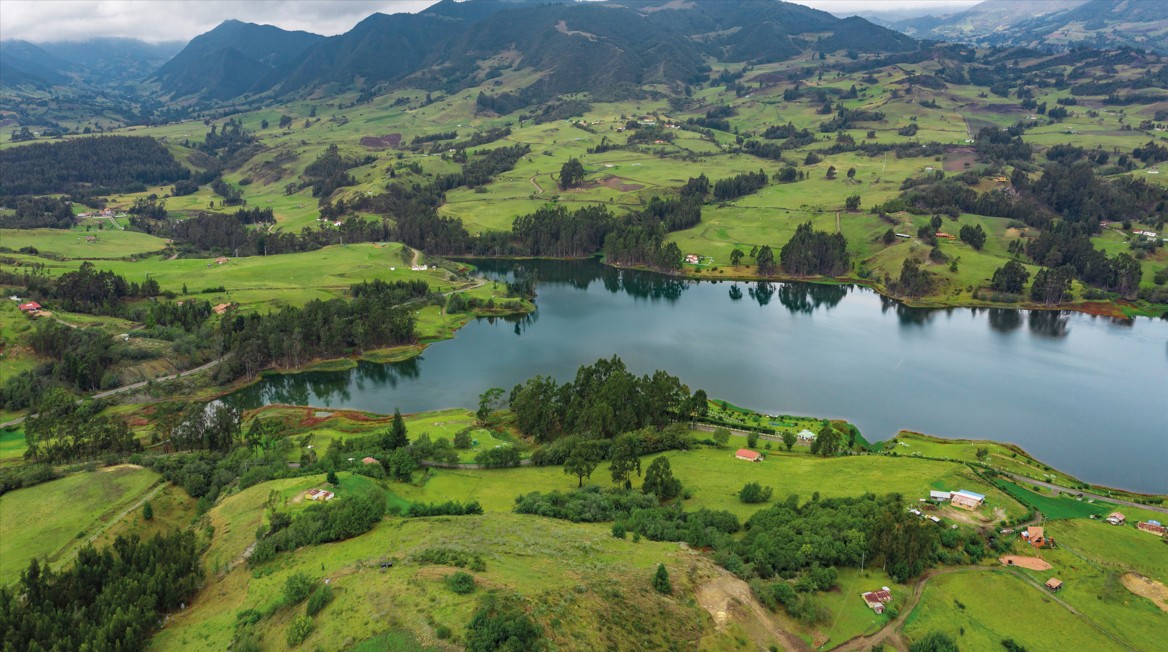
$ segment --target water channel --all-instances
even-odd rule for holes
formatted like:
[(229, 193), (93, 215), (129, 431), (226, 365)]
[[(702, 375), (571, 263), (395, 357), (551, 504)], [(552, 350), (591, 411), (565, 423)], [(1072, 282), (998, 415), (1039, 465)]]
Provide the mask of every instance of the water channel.
[(902, 428), (946, 437), (983, 438), (1017, 443), (1044, 462), (1091, 482), (1141, 491), (1168, 492), (1168, 321), (1147, 319), (1128, 321), (1063, 312), (990, 309), (910, 309), (864, 288), (794, 283), (694, 282), (643, 272), (618, 271), (593, 261), (478, 262), (487, 277), (504, 278), (518, 269), (538, 275), (537, 312), (517, 319), (480, 319), (461, 329), (453, 340), (433, 344), (419, 358), (396, 364), (363, 363), (348, 371), (270, 375), (230, 398), (243, 408), (278, 403), (387, 412), (476, 406), (478, 394), (494, 385), (508, 389), (537, 373), (570, 380), (579, 366), (616, 354), (638, 375), (664, 368), (695, 389), (762, 412), (844, 418), (856, 424), (870, 442), (889, 438)]

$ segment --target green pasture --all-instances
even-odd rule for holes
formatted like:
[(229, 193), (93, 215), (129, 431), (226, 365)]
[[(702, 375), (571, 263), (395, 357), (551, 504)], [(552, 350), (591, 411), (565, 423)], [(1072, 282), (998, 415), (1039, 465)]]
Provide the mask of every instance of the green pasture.
[(1114, 509), (1114, 505), (1100, 501), (1094, 502), (1089, 502), (1085, 499), (1072, 498), (1063, 493), (1056, 496), (1044, 495), (1005, 480), (998, 480), (994, 482), (999, 488), (1029, 507), (1039, 510), (1045, 518), (1052, 520), (1063, 519), (1086, 518), (1092, 515), (1104, 515)]
[(941, 575), (930, 579), (919, 604), (907, 620), (903, 633), (911, 640), (916, 640), (933, 631), (941, 631), (953, 638), (961, 650), (1001, 650), (1001, 641), (1008, 638), (1030, 650), (1061, 650), (1067, 641), (1073, 641), (1082, 649), (1101, 650), (1121, 650), (1125, 649), (1059, 603), (1043, 589), (1032, 586), (1007, 571), (974, 570)]
[[(679, 591), (690, 591), (685, 570), (692, 558), (672, 543), (632, 542), (613, 538), (607, 528), (508, 514), (486, 516), (415, 519), (390, 518), (368, 534), (344, 542), (301, 549), (254, 571), (241, 566), (222, 576), (212, 576), (211, 584), (185, 612), (176, 615), (153, 640), (154, 649), (219, 650), (230, 642), (237, 613), (245, 609), (274, 612), (255, 626), (270, 650), (281, 646), (291, 617), (304, 611), (277, 607), (284, 580), (295, 571), (331, 581), (336, 597), (315, 619), (316, 630), (304, 645), (350, 646), (370, 638), (403, 629), (414, 633), (420, 645), (436, 645), (435, 626), (449, 626), (458, 642), (481, 593), (491, 589), (515, 591), (531, 601), (531, 616), (546, 627), (553, 642), (591, 649), (605, 648), (605, 636), (637, 627), (637, 636), (651, 647), (666, 646), (670, 640), (691, 639), (702, 634), (703, 613), (697, 605), (663, 598), (651, 590), (648, 582), (657, 563), (665, 562)], [(447, 589), (442, 580), (456, 568), (420, 565), (407, 560), (413, 552), (434, 547), (451, 548), (484, 558), (487, 570), (474, 572), (479, 588), (469, 596), (458, 596)], [(222, 528), (255, 532), (251, 518), (241, 522), (224, 521), (223, 504), (212, 511), (218, 540)], [(381, 560), (394, 560), (393, 568), (381, 569)]]
[[(113, 230), (107, 226), (104, 230), (77, 227), (72, 229), (0, 229), (0, 246), (15, 250), (31, 246), (44, 253), (54, 253), (70, 259), (96, 259), (119, 258), (162, 250), (166, 245), (165, 240), (141, 232)], [(91, 242), (86, 238), (95, 238)]]
[(58, 480), (8, 492), (0, 496), (0, 583), (7, 584), (16, 579), (34, 557), (57, 561), (72, 548), (81, 544), (95, 533), (94, 529), (136, 501), (160, 479), (156, 473), (139, 467), (125, 465), (89, 472), (77, 473)]

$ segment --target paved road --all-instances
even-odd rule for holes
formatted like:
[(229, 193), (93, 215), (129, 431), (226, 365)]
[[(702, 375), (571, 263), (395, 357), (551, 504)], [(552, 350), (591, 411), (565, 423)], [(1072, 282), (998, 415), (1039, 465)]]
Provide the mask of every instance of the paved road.
[(1168, 507), (1143, 504), (1074, 489), (1002, 471), (1002, 474), (1017, 481), (1053, 490), (1056, 494), (1060, 492), (1113, 503), (1120, 505), (1132, 507), (1168, 514)]
[[(98, 399), (144, 387), (149, 383), (154, 382), (163, 382), (194, 374), (204, 370), (209, 369), (219, 364), (223, 360), (220, 358), (207, 363), (198, 367), (194, 368), (175, 374), (139, 382), (105, 391), (77, 400), (78, 404), (89, 398)], [(22, 417), (5, 422), (0, 423), (0, 428), (2, 428), (21, 423), (31, 416), (37, 416), (35, 414)]]

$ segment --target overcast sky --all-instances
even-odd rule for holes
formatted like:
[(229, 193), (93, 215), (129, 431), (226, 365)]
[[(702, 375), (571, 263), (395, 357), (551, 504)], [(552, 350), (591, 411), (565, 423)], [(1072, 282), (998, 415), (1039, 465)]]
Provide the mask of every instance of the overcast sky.
[[(328, 35), (343, 33), (371, 13), (416, 12), (432, 4), (437, 0), (1, 0), (0, 5), (0, 39), (21, 39), (33, 41), (78, 40), (105, 36), (128, 37), (154, 42), (173, 40), (187, 40), (210, 29), (229, 18)], [(893, 11), (908, 8), (927, 8), (937, 13), (949, 13), (976, 4), (978, 0), (793, 0), (800, 3), (844, 15), (865, 11)]]

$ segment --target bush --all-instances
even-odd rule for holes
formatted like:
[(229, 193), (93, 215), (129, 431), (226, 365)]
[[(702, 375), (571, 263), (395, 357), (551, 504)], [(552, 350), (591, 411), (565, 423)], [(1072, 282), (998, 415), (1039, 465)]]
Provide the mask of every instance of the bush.
[(446, 583), (449, 589), (455, 593), (461, 595), (466, 595), (474, 591), (476, 585), (475, 578), (471, 575), (462, 571), (458, 571), (446, 577)]
[(525, 612), (518, 598), (491, 594), (484, 599), (468, 624), (465, 643), (468, 652), (494, 652), (499, 650), (534, 651), (545, 649), (542, 632)]
[(742, 503), (753, 504), (768, 502), (773, 494), (773, 489), (770, 487), (763, 487), (757, 482), (746, 483), (737, 495)]
[(290, 606), (298, 604), (307, 598), (312, 592), (316, 584), (315, 580), (302, 573), (295, 573), (287, 578), (283, 591), (284, 600), (286, 605)]
[(295, 647), (302, 643), (314, 631), (315, 627), (312, 618), (305, 616), (299, 616), (293, 620), (289, 627), (287, 634), (286, 640), (288, 647)]
[(314, 616), (322, 610), (325, 606), (331, 602), (334, 596), (333, 590), (331, 586), (326, 584), (317, 589), (309, 598), (306, 607), (306, 614), (309, 616)]
[(440, 640), (448, 640), (452, 635), (452, 630), (448, 626), (442, 625), (438, 625), (435, 629), (435, 636)]

